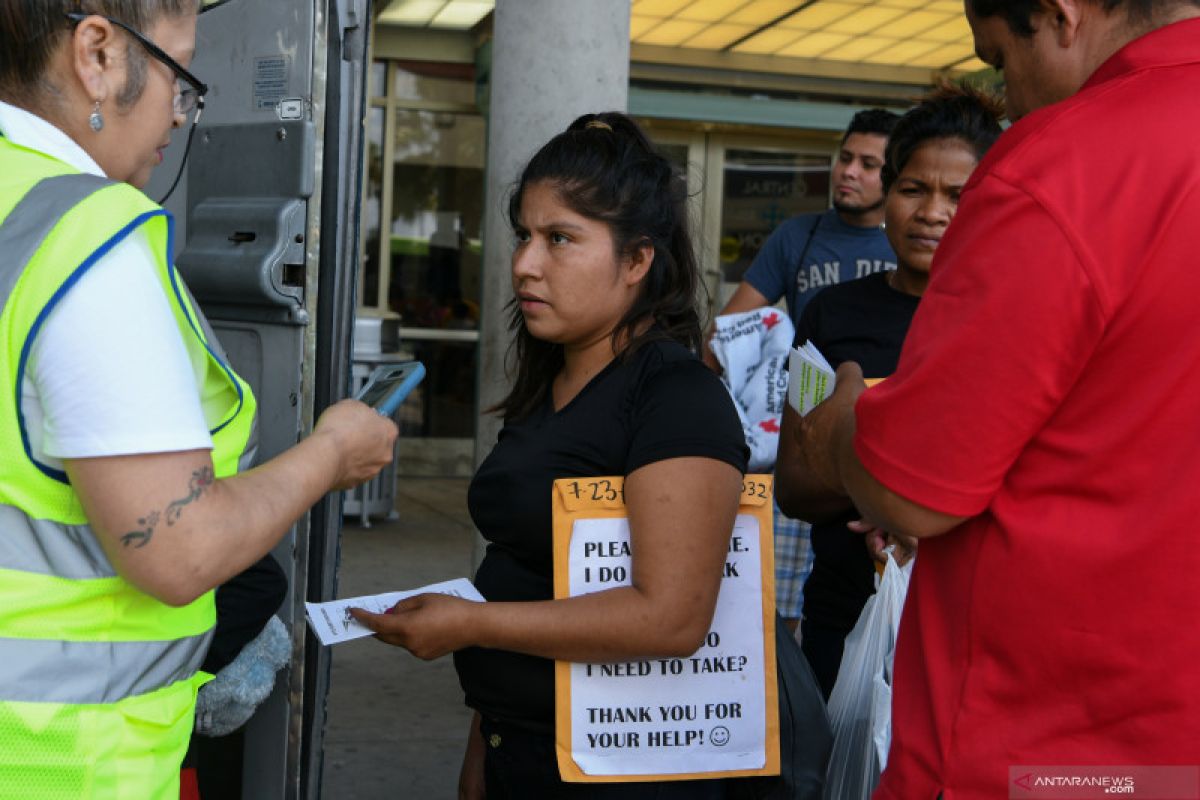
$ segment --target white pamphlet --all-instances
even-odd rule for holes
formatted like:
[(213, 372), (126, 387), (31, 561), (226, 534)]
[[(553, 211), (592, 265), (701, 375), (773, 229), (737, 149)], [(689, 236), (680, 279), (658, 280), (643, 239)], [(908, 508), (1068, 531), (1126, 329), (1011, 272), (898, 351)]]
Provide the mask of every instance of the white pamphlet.
[(486, 601), (469, 580), (464, 577), (409, 590), (389, 592), (375, 595), (369, 595), (318, 603), (306, 602), (306, 616), (309, 624), (323, 645), (330, 645), (373, 635), (371, 630), (362, 625), (349, 614), (349, 608), (360, 608), (375, 613), (384, 613), (401, 600), (421, 594), (433, 593), (450, 595), (477, 602)]
[(832, 394), (836, 383), (835, 371), (811, 341), (807, 341), (802, 345), (791, 350), (789, 364), (789, 374), (788, 402), (802, 417)]

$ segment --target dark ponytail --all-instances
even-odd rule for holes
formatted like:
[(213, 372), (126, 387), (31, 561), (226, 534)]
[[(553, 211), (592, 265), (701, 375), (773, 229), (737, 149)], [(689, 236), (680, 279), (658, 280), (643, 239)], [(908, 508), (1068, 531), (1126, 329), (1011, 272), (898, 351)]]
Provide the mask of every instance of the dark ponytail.
[[(665, 157), (657, 153), (639, 127), (623, 113), (585, 114), (543, 146), (524, 169), (509, 202), (508, 214), (514, 229), (518, 228), (522, 199), (530, 184), (551, 183), (564, 203), (579, 215), (605, 223), (610, 229), (618, 259), (627, 257), (649, 242), (655, 257), (632, 305), (613, 331), (613, 347), (622, 346), (618, 357), (625, 357), (654, 339), (671, 339), (697, 352), (702, 338), (697, 302), (700, 285), (697, 263), (689, 236), (686, 183)], [(563, 346), (537, 339), (528, 332), (518, 305), (513, 300), (510, 304), (510, 328), (515, 333), (509, 357), (515, 357), (515, 383), (507, 397), (490, 410), (502, 413), (506, 420), (520, 419), (535, 410), (563, 365)]]

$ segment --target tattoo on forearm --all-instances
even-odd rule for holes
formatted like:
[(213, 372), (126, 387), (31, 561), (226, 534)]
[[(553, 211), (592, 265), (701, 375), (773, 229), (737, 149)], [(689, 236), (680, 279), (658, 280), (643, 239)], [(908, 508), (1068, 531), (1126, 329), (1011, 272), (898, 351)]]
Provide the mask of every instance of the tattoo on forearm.
[[(180, 517), (184, 507), (199, 499), (213, 484), (215, 479), (212, 468), (207, 466), (193, 472), (189, 482), (187, 495), (171, 502), (166, 508), (165, 517), (167, 526), (174, 525)], [(127, 547), (141, 548), (149, 543), (162, 516), (159, 511), (153, 511), (138, 520), (139, 529), (129, 532), (120, 537), (122, 544)]]
[(136, 548), (140, 548), (146, 545), (152, 537), (156, 525), (160, 516), (159, 512), (154, 511), (139, 519), (137, 524), (144, 527), (142, 530), (137, 530), (127, 533), (121, 537), (122, 544), (127, 547), (131, 545)]
[(214, 478), (212, 468), (205, 467), (194, 472), (189, 482), (189, 494), (170, 503), (166, 510), (166, 520), (168, 525), (173, 525), (179, 518), (184, 506), (189, 504), (196, 500), (212, 485)]

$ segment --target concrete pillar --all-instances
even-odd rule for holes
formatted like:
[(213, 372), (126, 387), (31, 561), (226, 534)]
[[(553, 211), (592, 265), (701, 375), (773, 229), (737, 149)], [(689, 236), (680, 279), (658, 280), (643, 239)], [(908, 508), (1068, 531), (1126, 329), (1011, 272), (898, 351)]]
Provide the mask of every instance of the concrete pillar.
[(511, 297), (510, 262), (512, 235), (506, 212), (508, 194), (519, 173), (537, 149), (582, 113), (627, 109), (630, 48), (630, 0), (497, 0), (494, 13), (488, 133), (479, 365), (479, 411), (475, 452), (476, 467), (494, 446), (501, 422), (482, 411), (503, 398), (510, 386), (504, 364), (510, 339), (505, 308)]

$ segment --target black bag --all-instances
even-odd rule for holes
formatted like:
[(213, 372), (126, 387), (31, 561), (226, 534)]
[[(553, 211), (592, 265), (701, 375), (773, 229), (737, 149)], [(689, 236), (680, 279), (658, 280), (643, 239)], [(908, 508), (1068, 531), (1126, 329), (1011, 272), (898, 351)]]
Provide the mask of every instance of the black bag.
[(814, 674), (794, 637), (781, 618), (776, 614), (776, 651), (779, 706), (781, 774), (777, 776), (729, 780), (727, 796), (731, 800), (820, 800), (833, 741), (831, 729), (824, 701)]

